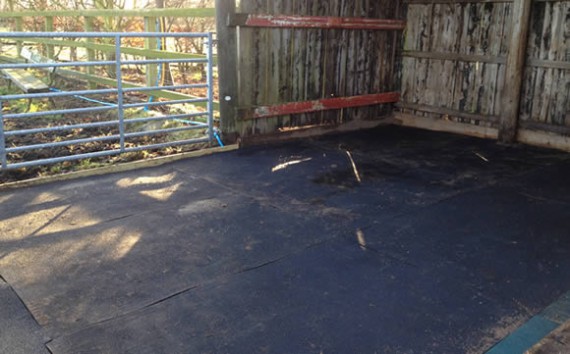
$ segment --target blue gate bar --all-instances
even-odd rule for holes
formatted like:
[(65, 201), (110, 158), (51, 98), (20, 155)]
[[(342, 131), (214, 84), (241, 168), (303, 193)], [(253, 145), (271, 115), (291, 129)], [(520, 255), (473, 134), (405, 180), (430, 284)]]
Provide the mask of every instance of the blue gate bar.
[(25, 135), (43, 133), (52, 132), (65, 131), (77, 129), (83, 129), (100, 127), (115, 126), (118, 124), (118, 120), (113, 120), (111, 121), (96, 122), (90, 123), (78, 124), (68, 125), (54, 126), (42, 128), (15, 130), (5, 132), (4, 135), (7, 136)]
[(0, 38), (13, 38), (17, 39), (26, 38), (100, 38), (115, 38), (118, 36), (124, 38), (160, 38), (164, 37), (175, 38), (208, 38), (208, 33), (186, 32), (166, 33), (144, 32), (2, 32)]
[(2, 169), (6, 169), (7, 167), (7, 156), (5, 140), (4, 129), (3, 107), (3, 102), (0, 98), (0, 161)]
[(6, 152), (9, 153), (34, 150), (41, 149), (64, 146), (75, 145), (87, 143), (92, 142), (98, 142), (115, 140), (119, 140), (119, 135), (112, 135), (110, 136), (106, 136), (87, 138), (70, 140), (39, 144), (20, 146), (16, 147), (6, 148)]
[[(121, 154), (120, 150), (107, 150), (109, 151), (104, 151), (80, 154), (68, 156), (51, 158), (25, 162), (14, 163), (7, 166), (12, 169), (37, 166), (81, 159), (101, 157), (116, 155)], [(191, 139), (174, 142), (147, 145), (136, 147), (129, 147), (125, 149), (125, 152), (132, 152), (169, 147), (209, 142), (210, 141), (206, 136), (205, 138)]]
[[(145, 102), (147, 103), (142, 103), (124, 104), (123, 107), (126, 108), (150, 107), (155, 106), (160, 106), (165, 104), (165, 102)], [(182, 104), (189, 103), (196, 103), (205, 102), (209, 100), (206, 98), (193, 98), (195, 99), (175, 100), (168, 101), (168, 105)]]
[[(74, 113), (79, 113), (100, 112), (105, 111), (116, 110), (116, 107), (105, 106), (103, 107), (95, 107), (79, 108), (63, 110), (57, 110), (41, 112), (26, 113), (10, 114), (5, 114), (4, 117), (6, 119), (16, 119), (35, 118), (45, 116), (54, 115), (58, 115)], [(0, 96), (0, 99), (4, 100), (2, 96)]]
[[(55, 126), (42, 128), (15, 130), (4, 132), (4, 136), (9, 136), (33, 134), (49, 132), (64, 131), (78, 129), (82, 129), (98, 127), (117, 126), (120, 122), (117, 120), (112, 120), (108, 121), (78, 124)], [(166, 116), (131, 118), (125, 120), (125, 124), (143, 123), (155, 121), (174, 120), (188, 119), (195, 117), (204, 116), (208, 114), (207, 112), (197, 112), (197, 113), (173, 115)], [(188, 121), (189, 124), (200, 125), (204, 127), (208, 127), (207, 123)]]
[(119, 124), (120, 144), (120, 148), (121, 152), (125, 152), (125, 136), (124, 113), (124, 95), (122, 77), (121, 50), (121, 36), (116, 34), (115, 39), (115, 47), (116, 69), (116, 75), (118, 95), (118, 112)]
[(207, 58), (208, 62), (207, 73), (208, 97), (207, 99), (208, 123), (208, 134), (210, 142), (212, 142), (214, 138), (214, 134), (213, 117), (214, 119), (213, 110), (213, 67), (212, 63), (213, 57), (213, 37), (212, 33), (208, 33), (207, 53)]
[[(50, 88), (51, 92), (45, 92), (14, 94), (0, 96), (0, 104), (17, 100), (53, 99), (66, 97), (90, 102), (93, 107), (77, 106), (70, 108), (28, 112), (22, 113), (0, 112), (0, 170), (22, 168), (88, 158), (109, 156), (128, 152), (207, 142), (211, 144), (214, 138), (213, 113), (214, 80), (213, 75), (213, 35), (209, 33), (124, 33), (120, 32), (104, 33), (89, 32), (85, 33), (67, 32), (12, 32), (0, 34), (0, 38), (15, 38), (19, 39), (34, 38), (113, 38), (115, 43), (114, 60), (56, 62), (51, 59), (28, 63), (16, 63), (0, 64), (0, 69), (30, 69), (47, 70), (51, 73), (57, 75), (57, 67), (93, 67), (114, 66), (116, 88), (68, 91)], [(126, 60), (122, 59), (121, 43), (123, 38), (138, 38), (202, 38), (208, 46), (205, 59), (199, 58)], [(206, 64), (206, 82), (199, 83), (126, 87), (123, 81), (123, 69), (133, 65), (160, 65), (165, 64)], [(14, 153), (97, 142), (110, 142), (118, 140), (119, 146), (115, 148), (107, 145), (101, 147), (102, 151), (51, 157), (28, 161), (12, 161)], [(88, 130), (95, 128), (105, 128), (108, 135), (92, 136), (83, 134), (69, 140), (57, 141), (38, 141), (34, 144), (18, 146), (6, 139), (7, 137), (28, 136), (35, 134), (63, 132), (77, 130)], [(194, 104), (206, 102), (206, 111), (197, 110), (185, 113), (167, 114), (156, 116), (141, 116), (134, 118), (126, 118), (125, 109), (132, 109), (187, 104)], [(127, 101), (127, 94), (142, 93), (148, 97), (154, 91), (173, 91), (187, 89), (207, 89), (206, 97), (194, 97), (187, 95), (189, 99), (176, 99), (139, 102)], [(127, 139), (168, 134), (187, 131), (203, 131), (204, 136), (197, 132), (194, 137), (182, 137), (177, 141), (168, 141), (145, 145), (136, 145), (137, 141), (127, 141)], [(57, 125), (59, 117), (67, 114), (84, 115), (86, 118), (109, 111), (102, 121), (83, 122), (83, 118), (70, 124)], [(5, 123), (10, 120), (31, 121), (32, 126), (7, 129)], [(173, 121), (176, 125), (165, 125), (161, 123), (157, 128), (148, 129), (135, 125), (162, 121)], [(49, 122), (35, 119), (55, 115)], [(104, 95), (116, 95), (115, 99), (105, 101)], [(103, 96), (94, 100), (85, 96)], [(116, 115), (114, 120), (109, 114)]]
[[(29, 68), (50, 69), (62, 67), (68, 67), (81, 66), (85, 67), (90, 66), (97, 66), (114, 65), (116, 61), (100, 61), (96, 62), (79, 62), (49, 63), (34, 63), (4, 64), (0, 64), (0, 69), (25, 69)], [(160, 64), (165, 63), (207, 63), (207, 59), (157, 59), (155, 60), (137, 60), (123, 61), (122, 63), (125, 65)]]
[[(60, 97), (94, 95), (98, 95), (116, 93), (118, 89), (99, 89), (97, 90), (64, 91), (59, 92), (41, 93), (36, 93), (12, 95), (5, 95), (1, 97), (6, 101), (10, 100), (27, 99), (52, 98)], [(142, 92), (162, 90), (194, 89), (195, 88), (208, 88), (207, 84), (188, 84), (184, 85), (159, 86), (143, 87), (123, 88), (124, 93), (131, 92)]]

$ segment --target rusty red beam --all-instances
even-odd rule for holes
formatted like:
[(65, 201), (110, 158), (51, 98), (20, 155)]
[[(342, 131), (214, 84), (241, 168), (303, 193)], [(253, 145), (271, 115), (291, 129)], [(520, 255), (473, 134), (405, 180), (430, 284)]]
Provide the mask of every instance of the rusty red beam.
[(393, 103), (398, 102), (400, 98), (400, 92), (391, 92), (385, 93), (346, 97), (330, 98), (311, 101), (286, 103), (272, 106), (263, 106), (252, 109), (240, 109), (240, 115), (242, 119), (256, 119), (280, 116), (294, 114), (299, 114), (347, 108), (360, 107), (380, 104)]
[(236, 14), (230, 17), (229, 22), (230, 26), (262, 27), (269, 28), (289, 28), (322, 29), (343, 29), (366, 30), (403, 30), (407, 23), (403, 20), (385, 19), (357, 18), (329, 17), (305, 16), (270, 15)]

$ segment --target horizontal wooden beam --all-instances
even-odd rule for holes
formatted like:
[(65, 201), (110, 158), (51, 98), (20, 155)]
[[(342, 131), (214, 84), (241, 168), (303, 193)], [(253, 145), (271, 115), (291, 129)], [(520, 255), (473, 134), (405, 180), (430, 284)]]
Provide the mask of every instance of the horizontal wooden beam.
[(461, 123), (439, 119), (432, 119), (424, 117), (421, 117), (410, 114), (406, 114), (395, 112), (394, 117), (395, 124), (410, 127), (434, 131), (454, 133), (457, 134), (473, 136), (488, 139), (496, 139), (498, 136), (498, 128), (488, 127), (466, 123)]
[(493, 64), (506, 64), (506, 57), (500, 57), (480, 55), (464, 54), (460, 53), (444, 52), (435, 52), (413, 51), (405, 51), (401, 54), (405, 57), (419, 58), (424, 59), (443, 60), (486, 63)]
[(258, 27), (273, 28), (294, 28), (317, 29), (343, 29), (366, 30), (402, 30), (406, 27), (406, 22), (402, 20), (386, 19), (358, 18), (329, 17), (307, 16), (268, 15), (241, 14), (234, 14), (229, 17), (228, 26)]
[(238, 117), (245, 120), (252, 119), (256, 119), (280, 116), (294, 114), (299, 114), (347, 108), (358, 107), (398, 102), (400, 98), (400, 92), (385, 93), (357, 96), (332, 98), (301, 102), (294, 102), (271, 106), (265, 106), (253, 108), (243, 108), (238, 110)]
[(521, 128), (526, 129), (530, 131), (540, 131), (554, 133), (566, 136), (570, 136), (570, 126), (564, 126), (545, 123), (541, 122), (531, 121), (521, 121), (520, 124)]
[[(73, 70), (59, 69), (56, 74), (64, 77), (82, 80), (97, 84), (116, 88), (118, 85), (116, 79), (107, 78), (95, 75), (88, 74)], [(173, 100), (193, 99), (198, 97), (177, 92), (168, 90), (154, 90), (152, 91), (146, 91), (142, 93), (148, 96), (153, 96)], [(123, 82), (122, 85), (125, 88), (142, 88), (147, 87), (144, 85), (136, 84), (127, 82)], [(199, 106), (206, 107), (207, 102), (199, 102), (194, 105)], [(214, 109), (219, 109), (219, 102), (214, 102)]]
[(374, 120), (354, 120), (341, 124), (329, 124), (306, 126), (296, 127), (293, 129), (281, 129), (277, 132), (268, 134), (243, 136), (241, 138), (241, 146), (255, 145), (300, 139), (304, 139), (321, 136), (328, 134), (334, 134), (351, 132), (355, 131), (372, 129), (380, 126), (392, 124), (390, 117), (384, 116)]
[(453, 109), (446, 108), (427, 105), (401, 102), (396, 105), (396, 107), (403, 109), (419, 111), (423, 112), (439, 114), (444, 116), (455, 117), (477, 121), (479, 121), (495, 123), (499, 121), (499, 117), (497, 116), (485, 115), (465, 112)]
[[(404, 3), (411, 5), (415, 5), (436, 4), (469, 4), (474, 3), (472, 4), (481, 3), (512, 3), (514, 0), (404, 0)], [(555, 0), (550, 0), (553, 1)]]
[(181, 17), (204, 18), (215, 18), (215, 8), (165, 8), (163, 9), (145, 9), (131, 10), (109, 9), (92, 9), (70, 10), (44, 10), (26, 11), (8, 12), (0, 11), (0, 18), (44, 17), (50, 16), (63, 17), (150, 17)]
[[(479, 62), (493, 64), (506, 64), (506, 57), (489, 56), (444, 52), (435, 52), (413, 51), (404, 51), (401, 56), (415, 58), (437, 60), (462, 61), (467, 62)], [(564, 61), (543, 60), (537, 59), (526, 59), (527, 66), (533, 67), (557, 69), (570, 70), (570, 62)]]
[(527, 129), (519, 129), (517, 135), (517, 141), (526, 144), (538, 146), (546, 148), (556, 149), (570, 152), (570, 137), (549, 132), (529, 130)]
[[(467, 4), (488, 3), (513, 3), (513, 0), (404, 0), (404, 3), (411, 5), (439, 4)], [(559, 2), (563, 0), (534, 0), (534, 2)]]
[(555, 69), (570, 70), (570, 62), (564, 61), (539, 60), (537, 59), (528, 59), (527, 61), (527, 65), (532, 67), (547, 68)]
[[(95, 43), (81, 40), (75, 41), (71, 40), (67, 40), (35, 38), (26, 38), (23, 43), (38, 43), (62, 47), (82, 48), (109, 53), (115, 53), (116, 49), (114, 45), (108, 44)], [(206, 59), (206, 55), (165, 51), (122, 46), (121, 49), (121, 53), (136, 56), (144, 57), (148, 59)], [(213, 64), (217, 66), (217, 57), (213, 57)], [(0, 33), (0, 39), (2, 38)]]
[(40, 93), (49, 92), (50, 90), (48, 85), (28, 71), (24, 69), (2, 69), (0, 72), (3, 74), (17, 86), (25, 93)]
[[(89, 82), (105, 86), (108, 86), (116, 88), (118, 85), (116, 79), (109, 78), (67, 69), (58, 69), (55, 74), (65, 77)], [(152, 96), (174, 100), (179, 100), (199, 98), (198, 97), (168, 90), (155, 90), (151, 91), (146, 91), (142, 93), (148, 96)], [(1, 55), (0, 56), (0, 62), (2, 61), (10, 63), (25, 63), (24, 59), (17, 59)], [(123, 88), (142, 88), (147, 87), (144, 85), (123, 81)], [(213, 101), (214, 110), (219, 110), (219, 101)], [(205, 108), (207, 104), (206, 102), (199, 102), (194, 104)]]

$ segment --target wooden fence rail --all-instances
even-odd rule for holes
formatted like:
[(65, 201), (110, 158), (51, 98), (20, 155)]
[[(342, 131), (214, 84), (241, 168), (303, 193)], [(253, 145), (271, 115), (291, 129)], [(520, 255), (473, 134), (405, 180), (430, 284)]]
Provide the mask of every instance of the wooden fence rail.
[[(155, 22), (161, 17), (182, 18), (215, 18), (215, 8), (166, 8), (164, 9), (152, 9), (130, 10), (98, 9), (82, 10), (79, 16), (77, 10), (49, 10), (6, 12), (0, 12), (0, 19), (14, 19), (14, 25), (13, 30), (19, 32), (25, 31), (25, 20), (29, 18), (44, 18), (44, 31), (54, 33), (58, 31), (56, 18), (64, 17), (83, 19), (83, 28), (86, 33), (95, 31), (94, 21), (98, 18), (106, 19), (115, 18), (141, 18), (144, 22), (146, 31), (157, 32), (159, 29)], [(56, 52), (56, 48), (83, 48), (89, 61), (94, 61), (98, 54), (114, 54), (115, 46), (111, 44), (98, 43), (92, 38), (81, 40), (68, 40), (64, 38), (59, 38), (54, 34), (54, 39), (37, 39), (29, 38), (15, 41), (17, 53), (21, 53), (23, 45), (30, 43), (41, 45), (45, 50), (45, 56), (52, 59)], [(157, 49), (157, 39), (149, 38), (144, 41), (144, 48), (129, 47), (125, 46), (121, 47), (121, 53), (149, 59), (205, 59), (206, 55), (176, 52)], [(90, 87), (93, 88), (97, 85), (112, 85), (114, 80), (96, 75), (93, 67), (86, 67), (87, 73), (82, 73), (69, 70), (65, 71), (68, 77), (73, 77), (88, 81)], [(158, 72), (157, 65), (147, 65), (146, 72), (146, 86), (156, 86)], [(175, 99), (185, 95), (172, 92), (151, 92), (154, 96)], [(215, 66), (218, 58), (214, 58)]]

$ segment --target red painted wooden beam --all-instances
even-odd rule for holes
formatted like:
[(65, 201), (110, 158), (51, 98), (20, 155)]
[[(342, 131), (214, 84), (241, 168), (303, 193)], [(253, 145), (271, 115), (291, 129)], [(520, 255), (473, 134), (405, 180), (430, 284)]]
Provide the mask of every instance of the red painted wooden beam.
[(402, 20), (384, 19), (358, 18), (327, 17), (307, 16), (266, 15), (243, 14), (236, 14), (229, 19), (229, 26), (263, 27), (270, 28), (278, 28), (333, 29), (375, 30), (402, 30), (406, 27), (406, 22)]
[(299, 114), (338, 109), (367, 106), (379, 104), (392, 103), (398, 102), (400, 98), (400, 92), (385, 93), (357, 96), (332, 98), (301, 102), (295, 102), (272, 106), (263, 106), (252, 109), (248, 109), (240, 110), (240, 115), (242, 119), (256, 119), (295, 114)]

